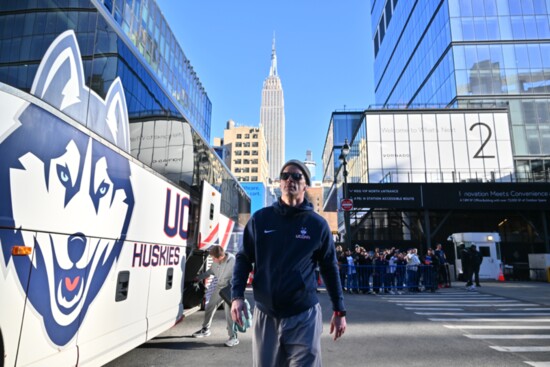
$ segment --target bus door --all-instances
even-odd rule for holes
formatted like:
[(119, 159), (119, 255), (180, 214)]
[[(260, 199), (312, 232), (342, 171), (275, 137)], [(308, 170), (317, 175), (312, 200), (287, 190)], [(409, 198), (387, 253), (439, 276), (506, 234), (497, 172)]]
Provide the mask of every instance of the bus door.
[(220, 228), (220, 217), (221, 195), (219, 191), (206, 181), (202, 181), (201, 203), (200, 208), (198, 242), (197, 240), (198, 249), (206, 250), (213, 245), (219, 244)]
[(220, 244), (220, 217), (221, 195), (219, 191), (206, 181), (203, 181), (202, 184), (197, 238), (196, 243), (196, 248), (189, 248), (186, 264), (184, 288), (183, 300), (184, 308), (187, 309), (199, 306), (204, 306), (203, 301), (210, 284), (212, 280), (208, 279), (203, 283), (199, 283), (192, 281), (196, 276), (208, 269), (212, 261), (208, 261), (208, 249), (213, 245)]

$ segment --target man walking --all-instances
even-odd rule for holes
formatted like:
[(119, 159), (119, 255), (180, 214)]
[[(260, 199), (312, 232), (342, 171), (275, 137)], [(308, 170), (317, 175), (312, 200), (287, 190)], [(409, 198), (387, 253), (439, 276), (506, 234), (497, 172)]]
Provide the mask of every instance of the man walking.
[(346, 329), (346, 314), (332, 234), (326, 220), (313, 211), (313, 206), (305, 197), (306, 188), (311, 184), (309, 169), (299, 160), (290, 160), (283, 165), (280, 174), (281, 198), (271, 206), (257, 211), (248, 222), (244, 230), (242, 248), (237, 254), (232, 285), (232, 318), (239, 325), (243, 323), (242, 314), (245, 310), (244, 293), (249, 272), (254, 268), (254, 279), (253, 286), (255, 305), (253, 320), (253, 366), (321, 366), (321, 349), (322, 315), (316, 292), (315, 270), (318, 265), (323, 278), (334, 310), (330, 325), (330, 333), (334, 333), (334, 341), (342, 336)]
[(480, 284), (479, 277), (480, 267), (483, 260), (483, 256), (482, 255), (477, 249), (475, 245), (472, 245), (470, 248), (471, 256), (472, 276), (476, 286), (478, 287), (482, 286)]
[(461, 260), (463, 275), (466, 282), (466, 289), (470, 291), (471, 290), (475, 290), (475, 287), (472, 282), (473, 266), (473, 261), (471, 252), (468, 247), (464, 247), (461, 252)]
[[(231, 281), (233, 270), (235, 263), (235, 255), (226, 253), (222, 247), (218, 245), (213, 245), (209, 251), (209, 255), (212, 257), (213, 263), (209, 270), (199, 275), (196, 280), (203, 280), (213, 275), (217, 278), (217, 282), (216, 287), (212, 293), (206, 306), (203, 324), (201, 329), (193, 334), (193, 337), (200, 338), (209, 336), (211, 333), (210, 329), (214, 315), (221, 301), (220, 290), (229, 285)], [(231, 315), (230, 306), (223, 301), (229, 339), (225, 343), (226, 346), (231, 347), (238, 345), (239, 341), (233, 327), (233, 321)]]

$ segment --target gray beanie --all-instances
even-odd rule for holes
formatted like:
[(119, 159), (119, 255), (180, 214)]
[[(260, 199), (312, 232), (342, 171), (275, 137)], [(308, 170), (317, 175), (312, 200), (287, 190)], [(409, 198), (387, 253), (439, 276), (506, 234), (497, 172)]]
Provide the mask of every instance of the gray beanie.
[(311, 187), (311, 177), (309, 169), (304, 164), (304, 163), (298, 160), (294, 159), (293, 159), (286, 162), (281, 169), (280, 173), (282, 173), (287, 166), (292, 165), (293, 165), (299, 168), (302, 172), (304, 176), (307, 185)]

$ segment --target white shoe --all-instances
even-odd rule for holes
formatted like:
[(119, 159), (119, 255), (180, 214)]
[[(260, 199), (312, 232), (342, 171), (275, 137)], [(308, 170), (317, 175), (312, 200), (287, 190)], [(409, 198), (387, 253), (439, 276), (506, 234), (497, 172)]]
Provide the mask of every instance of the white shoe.
[(191, 335), (195, 338), (199, 338), (206, 337), (210, 335), (211, 335), (211, 331), (207, 328), (204, 328), (203, 326), (203, 328)]
[(238, 340), (237, 336), (232, 336), (223, 344), (228, 347), (233, 347), (239, 344), (239, 338)]

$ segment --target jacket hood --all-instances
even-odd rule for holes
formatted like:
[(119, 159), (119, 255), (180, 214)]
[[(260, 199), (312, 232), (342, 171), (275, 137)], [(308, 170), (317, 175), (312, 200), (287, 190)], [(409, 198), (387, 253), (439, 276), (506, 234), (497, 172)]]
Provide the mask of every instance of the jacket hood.
[(273, 204), (275, 211), (281, 215), (286, 216), (295, 215), (302, 212), (313, 211), (313, 206), (305, 197), (303, 202), (299, 206), (295, 207), (291, 207), (286, 204), (280, 198)]

